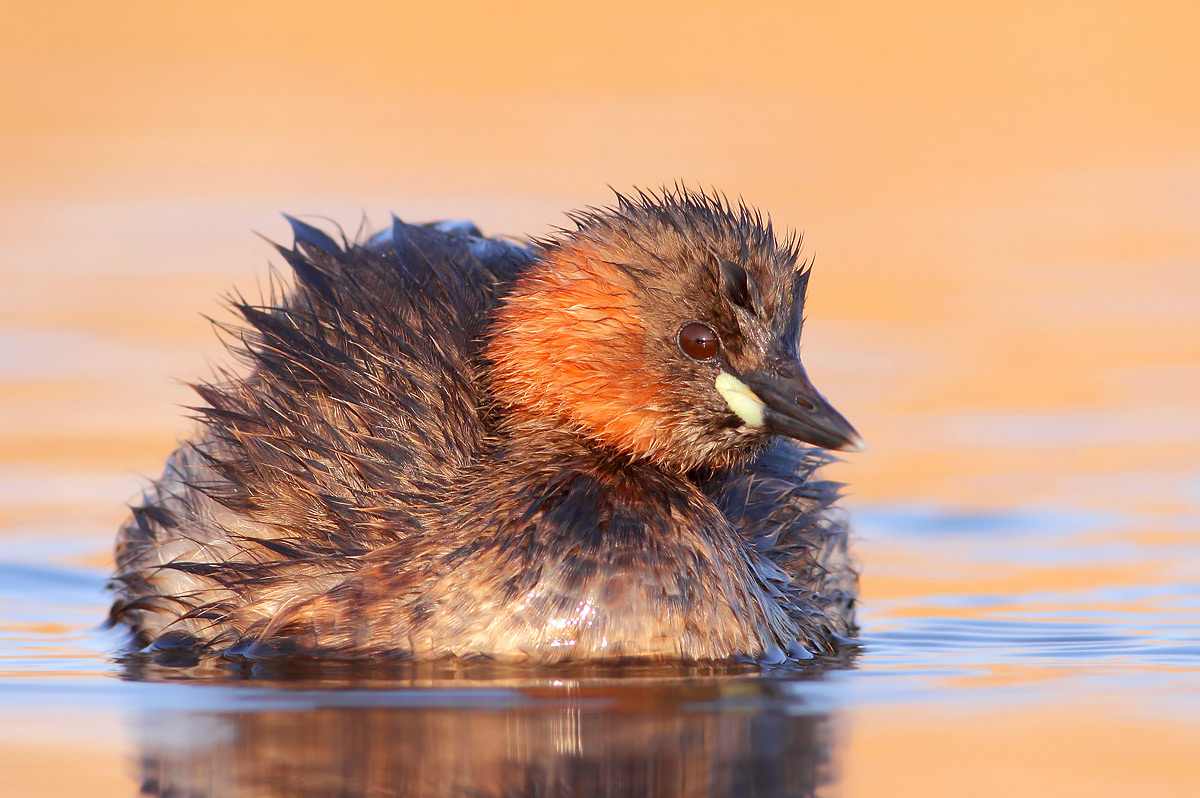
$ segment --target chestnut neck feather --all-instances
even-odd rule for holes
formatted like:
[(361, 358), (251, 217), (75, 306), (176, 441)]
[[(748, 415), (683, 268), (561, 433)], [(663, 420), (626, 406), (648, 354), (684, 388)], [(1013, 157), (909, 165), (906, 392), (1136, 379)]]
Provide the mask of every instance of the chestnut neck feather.
[(492, 365), (492, 385), (496, 397), (514, 419), (550, 418), (596, 442), (630, 456), (668, 464), (670, 457), (668, 446), (673, 419), (669, 389), (645, 368), (645, 331), (632, 282), (626, 273), (576, 244), (556, 248), (524, 273), (497, 312), (486, 354)]

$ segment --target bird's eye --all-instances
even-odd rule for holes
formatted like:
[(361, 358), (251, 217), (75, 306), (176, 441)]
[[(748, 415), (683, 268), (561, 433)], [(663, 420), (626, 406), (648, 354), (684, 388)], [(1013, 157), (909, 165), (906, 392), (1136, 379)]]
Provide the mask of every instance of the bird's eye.
[(719, 341), (714, 331), (703, 323), (693, 322), (683, 327), (678, 334), (679, 347), (687, 356), (696, 360), (707, 360), (716, 355), (719, 345)]

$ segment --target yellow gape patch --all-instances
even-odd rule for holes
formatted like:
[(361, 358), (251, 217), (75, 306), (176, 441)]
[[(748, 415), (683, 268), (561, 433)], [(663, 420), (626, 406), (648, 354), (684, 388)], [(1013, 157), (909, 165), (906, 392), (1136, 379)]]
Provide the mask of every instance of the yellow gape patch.
[(765, 405), (757, 395), (744, 383), (736, 377), (722, 370), (715, 380), (715, 387), (718, 392), (725, 400), (732, 411), (742, 419), (744, 423), (752, 427), (763, 427), (763, 412)]

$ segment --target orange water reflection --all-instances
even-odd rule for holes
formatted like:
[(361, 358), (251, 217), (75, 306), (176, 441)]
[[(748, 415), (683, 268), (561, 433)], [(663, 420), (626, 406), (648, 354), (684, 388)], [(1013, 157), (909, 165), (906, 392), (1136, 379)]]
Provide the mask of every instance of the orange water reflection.
[[(778, 222), (804, 229), (817, 260), (805, 347), (813, 378), (869, 439), (870, 452), (832, 470), (851, 486), (850, 508), (934, 507), (939, 514), (1058, 510), (1085, 516), (1084, 530), (1019, 536), (1020, 516), (997, 534), (945, 536), (863, 528), (864, 599), (873, 628), (931, 630), (954, 621), (1119, 619), (1129, 634), (1195, 619), (1200, 420), (1200, 10), (1196, 3), (984, 4), (913, 3), (882, 10), (754, 3), (734, 10), (676, 2), (608, 4), (603, 10), (561, 3), (489, 4), (149, 3), (27, 4), (7, 10), (0, 36), (0, 515), (0, 543), (95, 542), (54, 557), (74, 567), (101, 560), (128, 498), (189, 426), (177, 407), (192, 400), (179, 380), (201, 376), (221, 352), (200, 312), (219, 313), (213, 298), (235, 284), (252, 291), (270, 253), (248, 230), (286, 239), (278, 211), (323, 213), (353, 230), (365, 211), (379, 224), (391, 209), (410, 219), (470, 215), (490, 232), (539, 233), (563, 221), (562, 209), (607, 200), (606, 185), (714, 184), (770, 210)], [(959, 712), (865, 702), (854, 707), (837, 766), (846, 795), (1184, 794), (1199, 781), (1195, 723), (1145, 709), (1138, 694), (1109, 693), (1101, 712), (1080, 691), (1046, 689), (1039, 708), (971, 709), (978, 681), (1069, 684), (1096, 663), (986, 662), (986, 652), (939, 687), (962, 702)], [(0, 757), (23, 794), (126, 793), (114, 761), (124, 754), (65, 740), (59, 750), (0, 744)], [(84, 612), (64, 628), (55, 617), (0, 619), (0, 632), (46, 640), (45, 678), (69, 675), (71, 657), (103, 658), (64, 640), (89, 628)], [(890, 641), (861, 670), (926, 668)], [(1141, 666), (1154, 675), (1181, 667), (1177, 661)], [(75, 773), (48, 763), (98, 761)]]

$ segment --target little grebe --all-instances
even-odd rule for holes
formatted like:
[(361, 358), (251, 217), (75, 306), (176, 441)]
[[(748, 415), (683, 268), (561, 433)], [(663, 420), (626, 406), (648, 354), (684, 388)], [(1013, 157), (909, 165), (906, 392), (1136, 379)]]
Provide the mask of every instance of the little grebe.
[(798, 239), (779, 240), (759, 213), (706, 194), (680, 189), (623, 198), (612, 208), (573, 213), (574, 228), (528, 246), (483, 237), (470, 223), (395, 224), (364, 243), (339, 242), (294, 219), (295, 244), (278, 250), (295, 272), (295, 289), (259, 304), (233, 301), (247, 326), (231, 330), (248, 377), (222, 371), (217, 382), (198, 385), (202, 434), (177, 450), (118, 535), (113, 618), (132, 627), (140, 644), (248, 657), (295, 653), (341, 658), (481, 657), (530, 662), (635, 658), (656, 660), (805, 659), (852, 633), (856, 576), (846, 552), (846, 528), (830, 511), (838, 487), (813, 476), (827, 456), (792, 439), (827, 449), (859, 450), (862, 439), (812, 386), (798, 357), (808, 267), (798, 261)]

